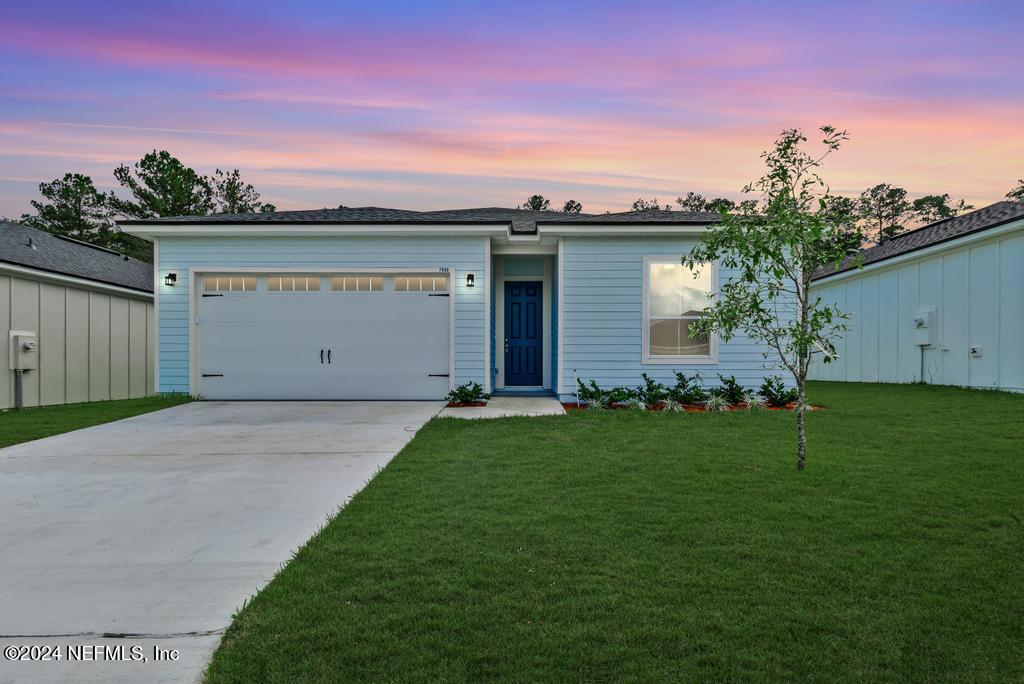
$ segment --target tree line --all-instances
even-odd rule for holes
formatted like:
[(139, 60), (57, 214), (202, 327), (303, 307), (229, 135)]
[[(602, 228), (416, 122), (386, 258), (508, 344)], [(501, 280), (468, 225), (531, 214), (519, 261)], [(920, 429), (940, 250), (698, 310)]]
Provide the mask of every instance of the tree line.
[(39, 185), (40, 199), (30, 201), (35, 213), (22, 215), (18, 222), (44, 231), (105, 247), (144, 261), (152, 261), (152, 247), (149, 242), (120, 231), (115, 222), (119, 219), (145, 219), (176, 216), (195, 216), (276, 211), (274, 205), (260, 201), (260, 192), (242, 179), (238, 169), (226, 171), (217, 168), (212, 176), (201, 175), (168, 152), (154, 150), (130, 167), (123, 164), (114, 169), (113, 175), (127, 197), (99, 191), (90, 176), (67, 172), (63, 177)]
[[(863, 191), (858, 197), (828, 196), (827, 212), (839, 224), (848, 226), (846, 239), (858, 246), (881, 243), (913, 228), (954, 217), (974, 209), (962, 199), (954, 201), (948, 193), (928, 195), (911, 200), (906, 189), (885, 183), (881, 183)], [(757, 202), (752, 199), (738, 202), (722, 197), (708, 198), (696, 192), (687, 192), (685, 196), (678, 196), (675, 202), (681, 212), (748, 213), (756, 208)], [(656, 198), (639, 198), (632, 204), (631, 211), (672, 211), (672, 204), (663, 204)], [(551, 202), (540, 194), (530, 197), (520, 208), (529, 210), (551, 210)], [(1019, 179), (1016, 187), (1007, 193), (1006, 199), (1024, 202), (1024, 179)], [(569, 199), (561, 210), (565, 213), (582, 213), (582, 204)]]

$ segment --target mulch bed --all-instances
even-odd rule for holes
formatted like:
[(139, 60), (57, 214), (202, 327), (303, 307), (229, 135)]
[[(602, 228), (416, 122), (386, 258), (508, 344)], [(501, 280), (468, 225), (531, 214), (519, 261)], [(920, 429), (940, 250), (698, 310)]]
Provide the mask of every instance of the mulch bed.
[[(583, 404), (579, 405), (574, 402), (563, 402), (562, 405), (567, 412), (587, 410), (587, 405)], [(707, 412), (707, 410), (703, 405), (695, 404), (688, 404), (683, 406), (684, 412)], [(793, 411), (795, 408), (795, 404), (789, 404), (784, 407), (771, 407), (763, 406), (758, 410), (779, 411)], [(747, 411), (747, 405), (742, 403), (722, 409), (726, 411)], [(629, 410), (632, 408), (627, 404), (615, 404), (610, 406), (606, 410)], [(646, 410), (656, 412), (664, 410), (664, 405), (660, 403), (653, 405), (649, 405)], [(807, 410), (823, 410), (828, 407), (814, 405), (808, 405)]]
[(446, 407), (456, 408), (483, 407), (487, 405), (487, 401), (477, 401), (473, 402), (449, 402)]

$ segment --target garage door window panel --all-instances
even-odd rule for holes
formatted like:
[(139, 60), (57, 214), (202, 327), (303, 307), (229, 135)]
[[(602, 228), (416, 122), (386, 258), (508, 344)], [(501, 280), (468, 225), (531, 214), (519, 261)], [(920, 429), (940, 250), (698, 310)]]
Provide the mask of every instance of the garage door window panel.
[(203, 288), (204, 292), (255, 292), (257, 288), (257, 278), (253, 276), (212, 274), (203, 276)]
[(384, 277), (373, 275), (342, 275), (331, 277), (331, 290), (337, 292), (382, 292), (384, 289)]
[(449, 276), (446, 274), (438, 274), (436, 275), (404, 275), (395, 277), (395, 290), (399, 292), (447, 292), (449, 287)]
[(309, 276), (275, 275), (267, 277), (267, 289), (272, 292), (311, 292), (320, 290), (320, 276)]

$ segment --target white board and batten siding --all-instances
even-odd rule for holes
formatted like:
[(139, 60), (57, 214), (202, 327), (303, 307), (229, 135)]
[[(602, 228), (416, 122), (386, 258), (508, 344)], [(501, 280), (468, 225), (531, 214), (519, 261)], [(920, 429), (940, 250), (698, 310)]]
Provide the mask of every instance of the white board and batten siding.
[[(676, 370), (691, 376), (699, 372), (706, 385), (718, 384), (718, 374), (733, 376), (746, 387), (757, 388), (767, 376), (778, 375), (790, 386), (793, 379), (778, 366), (767, 347), (739, 334), (727, 342), (717, 342), (717, 363), (643, 364), (643, 274), (645, 257), (681, 257), (692, 249), (698, 238), (593, 237), (566, 237), (562, 239), (560, 308), (558, 312), (558, 333), (560, 340), (560, 395), (563, 401), (571, 401), (577, 377), (586, 383), (593, 378), (602, 387), (640, 385), (643, 372), (662, 383), (674, 383)], [(719, 284), (733, 277), (734, 273), (724, 268), (717, 268)]]
[[(1024, 229), (989, 239), (976, 235), (968, 245), (953, 243), (915, 258), (913, 253), (890, 265), (885, 262), (816, 282), (813, 292), (849, 314), (848, 328), (838, 346), (839, 359), (825, 365), (817, 359), (812, 369), (813, 379), (842, 381), (903, 383), (918, 382), (1024, 392)], [(915, 316), (924, 311), (934, 310), (934, 345), (918, 348), (913, 338)]]
[(118, 294), (93, 288), (84, 280), (80, 287), (55, 280), (40, 272), (40, 279), (0, 274), (0, 325), (7, 324), (0, 332), (0, 357), (3, 367), (0, 377), (0, 409), (14, 406), (14, 373), (8, 369), (10, 330), (31, 331), (38, 335), (39, 370), (26, 371), (23, 376), (23, 406), (34, 406), (144, 397), (154, 392), (153, 373), (153, 304), (148, 293)]
[[(480, 236), (423, 237), (283, 236), (191, 237), (159, 237), (159, 386), (161, 391), (199, 392), (195, 369), (190, 366), (197, 356), (190, 348), (190, 315), (198, 315), (197, 299), (190, 289), (194, 274), (216, 273), (221, 269), (249, 269), (262, 274), (280, 272), (320, 274), (342, 273), (346, 269), (399, 271), (404, 268), (413, 271), (449, 269), (452, 284), (454, 321), (453, 336), (454, 377), (450, 384), (476, 382), (486, 386), (486, 339), (488, 263), (488, 238)], [(172, 271), (179, 276), (174, 287), (163, 284), (163, 276)], [(467, 287), (466, 273), (475, 273), (475, 287)], [(410, 324), (409, 334), (414, 337), (417, 330)], [(445, 382), (441, 395), (448, 390)]]

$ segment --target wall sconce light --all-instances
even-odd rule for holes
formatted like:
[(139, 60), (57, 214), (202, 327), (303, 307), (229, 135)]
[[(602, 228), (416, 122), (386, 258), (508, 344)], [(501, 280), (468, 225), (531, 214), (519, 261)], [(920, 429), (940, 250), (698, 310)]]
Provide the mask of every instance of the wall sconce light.
[(467, 273), (466, 278), (466, 287), (475, 287), (475, 274), (471, 273)]
[(165, 285), (172, 287), (176, 285), (177, 281), (177, 272), (169, 272), (164, 279)]

